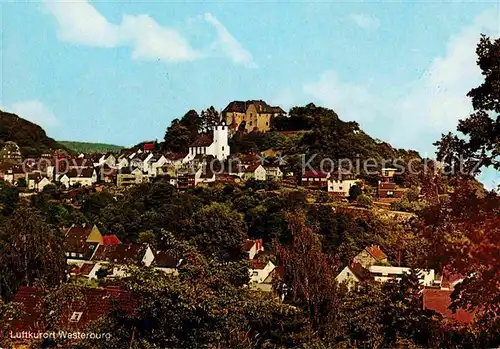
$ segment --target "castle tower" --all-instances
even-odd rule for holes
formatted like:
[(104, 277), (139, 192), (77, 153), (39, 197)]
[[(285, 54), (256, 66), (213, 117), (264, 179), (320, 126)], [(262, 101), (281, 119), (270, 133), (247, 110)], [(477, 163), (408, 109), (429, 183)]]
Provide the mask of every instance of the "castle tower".
[(213, 133), (213, 149), (214, 155), (217, 159), (222, 160), (227, 159), (230, 153), (230, 149), (228, 143), (228, 127), (226, 124), (225, 119), (221, 121), (214, 126)]

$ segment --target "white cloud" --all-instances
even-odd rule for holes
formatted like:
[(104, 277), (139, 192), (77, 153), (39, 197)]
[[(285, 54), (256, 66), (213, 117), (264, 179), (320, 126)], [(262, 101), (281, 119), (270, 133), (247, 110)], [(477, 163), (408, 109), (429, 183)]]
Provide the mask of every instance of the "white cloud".
[(76, 0), (69, 2), (64, 2), (46, 1), (45, 6), (48, 11), (54, 15), (59, 25), (58, 36), (61, 40), (77, 44), (100, 47), (115, 47), (120, 44), (120, 38), (119, 27), (108, 22), (106, 18), (99, 13), (87, 0)]
[(318, 81), (305, 84), (302, 89), (304, 93), (313, 97), (327, 107), (334, 109), (343, 120), (369, 121), (379, 111), (379, 100), (361, 85), (348, 83), (341, 81), (335, 71), (329, 70), (322, 73)]
[(44, 129), (60, 125), (58, 120), (51, 110), (46, 107), (41, 101), (37, 100), (29, 100), (27, 101), (23, 101), (17, 102), (5, 108), (6, 111), (13, 113), (40, 126)]
[[(109, 48), (128, 46), (133, 50), (132, 59), (175, 61), (187, 61), (201, 58), (209, 55), (193, 48), (187, 39), (174, 29), (160, 25), (154, 19), (147, 15), (124, 15), (120, 24), (111, 23), (87, 0), (74, 0), (70, 2), (58, 2), (45, 0), (46, 9), (56, 18), (58, 25), (58, 36), (60, 40), (76, 44), (98, 47)], [(256, 67), (252, 55), (237, 41), (219, 20), (210, 13), (206, 13), (203, 19), (215, 29), (217, 35), (216, 42), (212, 45), (219, 49), (234, 62), (249, 67)]]
[(411, 83), (409, 89), (406, 85), (401, 90), (409, 90), (403, 97), (395, 99), (385, 94), (383, 88), (376, 91), (369, 90), (360, 84), (352, 84), (341, 81), (333, 70), (325, 71), (318, 80), (304, 85), (303, 92), (324, 105), (336, 110), (342, 119), (359, 121), (366, 131), (384, 139), (399, 147), (413, 148), (432, 155), (432, 142), (438, 140), (441, 133), (455, 130), (459, 119), (468, 116), (471, 110), (470, 100), (466, 95), (469, 90), (481, 83), (482, 77), (476, 63), (475, 49), (481, 33), (499, 35), (499, 19), (492, 13), (486, 13), (477, 17), (473, 23), (449, 39), (446, 50), (442, 57), (436, 57), (430, 64), (421, 78)]
[(120, 35), (123, 41), (129, 42), (133, 48), (133, 59), (139, 59), (150, 60), (161, 59), (174, 61), (189, 60), (195, 59), (200, 57), (200, 53), (196, 52), (190, 45), (186, 39), (182, 37), (179, 33), (172, 29), (160, 26), (156, 21), (147, 15), (143, 15), (135, 16), (125, 15), (120, 26)]
[(376, 16), (362, 13), (354, 13), (349, 15), (349, 19), (352, 21), (359, 27), (366, 30), (371, 29), (376, 29), (380, 26), (380, 22), (378, 18)]
[(276, 105), (280, 106), (286, 110), (287, 109), (291, 108), (297, 101), (296, 102), (296, 97), (293, 92), (290, 88), (286, 88), (273, 98), (270, 99), (271, 106), (272, 105)]
[(252, 68), (257, 67), (250, 52), (245, 49), (231, 34), (226, 28), (216, 17), (209, 13), (205, 13), (204, 18), (206, 21), (214, 27), (217, 33), (217, 46), (231, 59), (236, 63), (241, 64), (247, 67)]

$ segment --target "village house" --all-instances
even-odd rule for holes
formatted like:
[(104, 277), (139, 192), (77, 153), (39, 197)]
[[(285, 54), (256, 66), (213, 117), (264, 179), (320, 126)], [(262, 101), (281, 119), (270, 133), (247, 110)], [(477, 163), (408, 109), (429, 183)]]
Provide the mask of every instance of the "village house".
[(145, 182), (149, 182), (148, 176), (144, 174), (140, 168), (135, 168), (133, 171), (129, 168), (122, 168), (116, 175), (116, 184), (118, 187), (122, 187), (136, 184), (140, 184)]
[[(391, 280), (395, 280), (399, 281), (404, 274), (410, 274), (412, 268), (404, 267), (384, 266), (376, 265), (372, 265), (367, 268), (376, 282), (386, 282)], [(421, 285), (429, 287), (435, 286), (434, 279), (435, 281), (435, 274), (433, 269), (417, 269), (416, 272), (418, 278)]]
[(328, 193), (339, 196), (345, 197), (349, 197), (349, 191), (352, 186), (356, 185), (356, 176), (346, 170), (342, 169), (332, 173), (329, 177), (327, 181), (327, 187)]
[(116, 180), (119, 169), (117, 168), (111, 167), (108, 165), (104, 163), (103, 165), (96, 168), (99, 181), (106, 183), (116, 183)]
[(127, 265), (143, 265), (147, 267), (151, 266), (155, 258), (155, 256), (152, 250), (148, 245), (130, 244), (118, 244), (116, 245), (106, 245), (108, 246), (99, 245), (97, 249), (92, 257), (91, 261), (97, 264), (100, 264), (100, 268), (106, 269), (108, 273), (107, 277), (113, 278), (114, 277), (125, 277), (128, 275), (127, 270)]
[(107, 164), (107, 165), (112, 167), (116, 167), (116, 162), (117, 160), (115, 156), (111, 153), (106, 153), (108, 154), (104, 154), (98, 159), (97, 164), (94, 164), (94, 166), (102, 166), (103, 164)]
[(328, 180), (331, 175), (327, 172), (316, 171), (310, 170), (312, 171), (306, 171), (302, 174), (301, 179), (301, 185), (306, 188), (325, 189), (328, 187)]
[(195, 175), (195, 186), (206, 186), (210, 184), (215, 182), (215, 172), (209, 169), (204, 166), (201, 166), (198, 170)]
[(266, 170), (262, 165), (258, 164), (254, 164), (247, 167), (243, 170), (242, 178), (246, 181), (247, 180), (252, 179), (261, 181), (265, 181), (267, 177), (266, 176)]
[(270, 261), (264, 262), (257, 260), (251, 260), (251, 266), (249, 270), (250, 280), (250, 285), (258, 284), (263, 282), (275, 268), (275, 265)]
[(84, 168), (79, 170), (75, 169), (70, 170), (59, 178), (59, 182), (67, 188), (78, 184), (83, 187), (89, 187), (93, 185), (93, 184), (97, 182), (97, 172), (92, 168)]
[(389, 168), (382, 168), (381, 172), (379, 175), (379, 180), (377, 190), (377, 197), (383, 199), (393, 198), (398, 199), (404, 196), (404, 190), (398, 188), (394, 181), (394, 177), (396, 173), (397, 169)]
[(228, 106), (222, 111), (222, 115), (232, 131), (243, 131), (250, 132), (255, 131), (266, 132), (270, 130), (271, 126), (271, 122), (273, 117), (286, 114), (284, 110), (277, 106), (271, 106), (261, 100), (251, 100), (247, 101), (234, 101), (228, 104)]
[(4, 181), (14, 185), (17, 185), (19, 180), (22, 179), (26, 180), (26, 175), (31, 172), (31, 168), (28, 166), (18, 165), (14, 165), (8, 164), (3, 171), (3, 175)]
[(21, 152), (19, 147), (16, 142), (10, 141), (6, 141), (3, 147), (0, 151), (0, 162), (4, 162), (19, 163), (22, 161), (22, 157)]
[(242, 248), (244, 253), (247, 254), (247, 258), (251, 260), (261, 251), (264, 251), (263, 243), (262, 239), (258, 239), (254, 240), (250, 239), (247, 239), (244, 243)]
[(32, 173), (27, 175), (27, 181), (28, 189), (31, 190), (35, 190), (41, 192), (45, 186), (51, 184), (51, 182), (47, 177), (43, 176), (39, 173)]
[(342, 269), (342, 271), (337, 275), (336, 279), (337, 283), (341, 284), (344, 283), (348, 290), (352, 290), (356, 284), (362, 281), (366, 281), (372, 279), (371, 275), (368, 270), (365, 269), (361, 264), (353, 262)]
[(179, 167), (182, 165), (185, 154), (177, 153), (168, 153), (164, 155), (166, 159), (166, 164), (171, 165), (172, 165), (177, 168), (178, 167)]
[(283, 172), (281, 170), (278, 165), (268, 165), (264, 166), (266, 173), (266, 178), (269, 179), (277, 181), (279, 181), (281, 180), (283, 176)]
[(154, 260), (151, 266), (158, 270), (168, 274), (178, 275), (178, 266), (182, 263), (182, 259), (177, 259), (171, 254), (167, 252), (163, 251), (157, 251), (154, 255)]
[(194, 188), (195, 186), (195, 174), (188, 172), (178, 172), (177, 175), (176, 182), (175, 180), (175, 185), (177, 189), (181, 189)]
[[(55, 323), (53, 318), (47, 319), (46, 313), (43, 307), (44, 301), (47, 291), (41, 288), (21, 286), (12, 301), (21, 305), (23, 309), (20, 319), (16, 317), (0, 319), (4, 324), (8, 324), (13, 333), (42, 333), (47, 330), (49, 324), (57, 326), (60, 331), (85, 333), (89, 325), (109, 313), (113, 306), (116, 305), (127, 314), (132, 315), (136, 310), (136, 302), (131, 293), (119, 289), (121, 288), (114, 286), (110, 286), (103, 288), (79, 287), (77, 290), (78, 297), (71, 298), (70, 303), (61, 309), (61, 314), (57, 317)], [(26, 347), (30, 347), (32, 339), (26, 338), (16, 338), (15, 335), (12, 339), (16, 348)], [(71, 345), (71, 339), (66, 345)]]
[(357, 263), (366, 268), (372, 265), (389, 265), (387, 257), (385, 253), (381, 250), (379, 246), (373, 245), (367, 247), (359, 253), (353, 258), (353, 263)]
[(211, 134), (206, 134), (206, 133), (198, 135), (194, 142), (189, 147), (188, 153), (183, 160), (183, 164), (194, 160), (197, 155), (204, 156), (212, 156), (216, 159), (220, 160), (224, 160), (228, 158), (230, 154), (230, 149), (228, 143), (228, 128), (224, 121), (214, 127)]
[(90, 260), (95, 252), (98, 246), (103, 243), (103, 237), (97, 227), (84, 224), (82, 225), (72, 225), (67, 231), (65, 235), (64, 244), (65, 254), (67, 258), (68, 264), (81, 264), (86, 260)]

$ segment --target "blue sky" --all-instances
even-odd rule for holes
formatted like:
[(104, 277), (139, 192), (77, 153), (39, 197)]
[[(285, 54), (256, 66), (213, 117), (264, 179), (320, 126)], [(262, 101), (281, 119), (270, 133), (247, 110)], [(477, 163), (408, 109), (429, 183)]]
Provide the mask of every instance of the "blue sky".
[[(475, 63), (475, 45), (481, 32), (500, 37), (500, 5), (497, 1), (471, 2), (261, 2), (227, 1), (195, 2), (85, 1), (78, 0), (69, 2), (0, 3), (1, 55), (0, 107), (14, 112), (43, 126), (49, 135), (60, 140), (95, 141), (129, 145), (148, 139), (161, 138), (170, 121), (193, 108), (199, 110), (213, 105), (220, 110), (234, 99), (261, 99), (286, 107), (312, 102), (335, 109), (342, 119), (358, 121), (365, 131), (398, 147), (412, 148), (432, 157), (434, 150), (432, 143), (443, 133), (455, 129), (458, 119), (469, 114), (470, 104), (465, 92), (480, 83), (481, 75)], [(486, 181), (489, 187), (494, 178), (491, 174)]]

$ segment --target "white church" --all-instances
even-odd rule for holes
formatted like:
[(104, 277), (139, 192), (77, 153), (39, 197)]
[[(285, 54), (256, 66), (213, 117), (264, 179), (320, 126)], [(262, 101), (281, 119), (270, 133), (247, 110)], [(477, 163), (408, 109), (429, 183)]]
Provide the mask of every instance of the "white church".
[(212, 156), (219, 160), (226, 160), (230, 154), (230, 149), (228, 143), (228, 127), (224, 121), (222, 121), (212, 128), (212, 135), (208, 134), (200, 134), (192, 144), (190, 145), (188, 154), (183, 158), (183, 164), (192, 161), (197, 155)]

